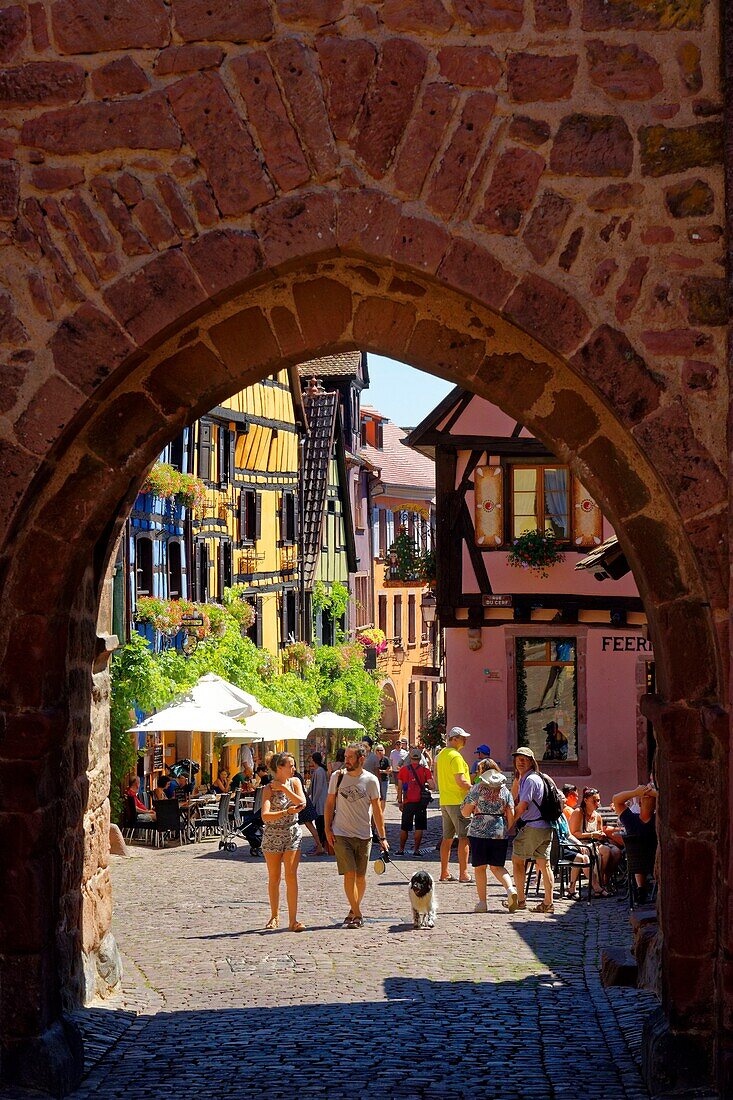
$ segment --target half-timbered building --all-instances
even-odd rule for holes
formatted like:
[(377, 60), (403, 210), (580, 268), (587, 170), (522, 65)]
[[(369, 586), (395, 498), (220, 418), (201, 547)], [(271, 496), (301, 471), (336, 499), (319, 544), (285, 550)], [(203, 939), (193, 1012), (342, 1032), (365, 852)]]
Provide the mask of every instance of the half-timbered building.
[[(473, 745), (485, 744), (506, 765), (517, 745), (529, 745), (548, 772), (560, 781), (587, 784), (590, 777), (605, 797), (648, 776), (651, 733), (639, 710), (639, 699), (653, 681), (653, 661), (642, 603), (630, 572), (614, 579), (614, 571), (575, 568), (614, 535), (613, 529), (577, 477), (520, 424), (483, 399), (456, 388), (410, 435), (409, 445), (435, 460), (437, 511), (436, 543), (437, 613), (445, 634), (447, 721), (470, 730)], [(547, 532), (564, 559), (539, 571), (512, 565), (512, 555), (525, 532)]]
[(419, 555), (432, 548), (435, 513), (435, 474), (433, 460), (416, 453), (405, 444), (406, 432), (372, 407), (363, 406), (361, 416), (361, 455), (370, 483), (374, 625), (384, 632), (388, 647), (377, 659), (383, 695), (382, 723), (386, 731), (408, 737), (414, 743), (421, 727), (442, 698), (437, 641), (433, 626), (423, 617), (422, 596), (426, 584), (420, 576), (405, 569), (393, 551), (398, 538), (406, 539)]

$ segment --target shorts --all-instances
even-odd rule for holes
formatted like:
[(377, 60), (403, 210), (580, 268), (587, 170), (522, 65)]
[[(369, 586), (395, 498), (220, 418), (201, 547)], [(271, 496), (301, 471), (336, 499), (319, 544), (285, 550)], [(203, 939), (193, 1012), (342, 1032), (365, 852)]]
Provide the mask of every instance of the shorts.
[(427, 828), (427, 807), (423, 806), (419, 803), (405, 803), (403, 807), (401, 821), (401, 830), (408, 832), (412, 832), (413, 826), (417, 830), (423, 830)]
[(470, 860), (473, 867), (483, 867), (488, 866), (492, 867), (503, 868), (506, 862), (509, 840), (505, 839), (475, 837), (469, 836), (470, 854)]
[(468, 829), (469, 821), (461, 813), (459, 805), (449, 805), (447, 806), (441, 806), (442, 824), (443, 831), (442, 835), (444, 840), (451, 839), (456, 835), (460, 838), (464, 838), (468, 836)]
[(513, 858), (526, 861), (532, 859), (549, 859), (550, 855), (553, 830), (549, 827), (538, 828), (527, 826), (516, 835), (513, 844)]
[(279, 854), (289, 851), (296, 851), (301, 845), (301, 831), (298, 824), (283, 827), (279, 821), (272, 826), (265, 823), (261, 847), (263, 851)]
[(358, 877), (366, 874), (372, 842), (371, 838), (367, 839), (334, 835), (334, 848), (338, 872), (342, 876), (350, 872), (355, 872)]

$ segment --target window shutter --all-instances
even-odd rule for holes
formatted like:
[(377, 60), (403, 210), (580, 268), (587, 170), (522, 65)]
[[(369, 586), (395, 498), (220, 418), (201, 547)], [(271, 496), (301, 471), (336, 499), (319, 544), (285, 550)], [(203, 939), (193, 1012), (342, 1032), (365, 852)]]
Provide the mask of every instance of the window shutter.
[(194, 566), (192, 579), (192, 596), (194, 601), (199, 601), (201, 597), (201, 543), (197, 540), (194, 546)]
[(243, 542), (247, 539), (248, 534), (247, 529), (246, 504), (246, 495), (245, 490), (240, 490), (239, 501), (239, 527), (240, 541)]
[(284, 589), (282, 593), (281, 614), (281, 647), (287, 645), (289, 631), (288, 616), (288, 609), (287, 594)]
[(603, 517), (600, 508), (577, 478), (573, 478), (572, 497), (573, 504), (571, 521), (572, 525), (572, 543), (579, 547), (594, 547), (600, 545), (603, 537), (602, 530)]
[(229, 448), (228, 480), (234, 484), (235, 476), (236, 446), (236, 433), (228, 429), (227, 433)]
[(293, 543), (297, 542), (299, 535), (299, 494), (291, 493), (292, 505), (292, 533)]
[(263, 601), (262, 597), (256, 597), (256, 644), (258, 648), (262, 648), (263, 642), (263, 624), (262, 620), (263, 608)]
[(483, 467), (476, 467), (474, 477), (475, 517), (475, 544), (480, 547), (497, 547), (503, 543), (504, 512), (503, 501), (503, 472), (500, 464)]
[(217, 565), (218, 580), (217, 589), (217, 599), (221, 602), (223, 598), (223, 589), (225, 584), (224, 575), (225, 571), (224, 556), (224, 541), (220, 539), (218, 542)]
[(261, 492), (256, 492), (255, 497), (255, 529), (254, 536), (255, 540), (259, 540), (261, 537), (261, 518), (262, 496)]
[(211, 423), (200, 421), (199, 426), (198, 455), (198, 477), (206, 481), (211, 479), (211, 459), (212, 427)]
[(283, 490), (280, 496), (279, 523), (280, 525), (280, 542), (287, 545), (288, 539), (287, 512), (287, 491)]

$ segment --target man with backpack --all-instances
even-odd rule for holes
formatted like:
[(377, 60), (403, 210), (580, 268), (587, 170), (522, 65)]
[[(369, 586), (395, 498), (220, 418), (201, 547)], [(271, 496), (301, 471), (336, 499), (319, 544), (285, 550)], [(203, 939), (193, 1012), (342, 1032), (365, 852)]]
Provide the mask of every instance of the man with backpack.
[(554, 877), (550, 861), (551, 844), (553, 831), (552, 826), (562, 812), (562, 805), (555, 785), (538, 771), (536, 759), (532, 750), (525, 746), (520, 746), (513, 754), (515, 777), (512, 789), (515, 806), (515, 823), (518, 831), (513, 843), (512, 863), (518, 898), (517, 909), (526, 909), (525, 888), (525, 869), (527, 861), (534, 859), (542, 879), (544, 891), (543, 901), (531, 910), (536, 913), (550, 914), (554, 912), (553, 895)]
[(429, 768), (421, 763), (422, 755), (420, 749), (414, 748), (410, 750), (408, 759), (398, 772), (397, 800), (401, 813), (401, 825), (399, 855), (404, 855), (409, 832), (414, 829), (414, 847), (413, 854), (416, 858), (422, 854), (420, 848), (423, 832), (427, 827), (427, 808), (432, 798), (430, 791), (432, 784), (432, 774)]

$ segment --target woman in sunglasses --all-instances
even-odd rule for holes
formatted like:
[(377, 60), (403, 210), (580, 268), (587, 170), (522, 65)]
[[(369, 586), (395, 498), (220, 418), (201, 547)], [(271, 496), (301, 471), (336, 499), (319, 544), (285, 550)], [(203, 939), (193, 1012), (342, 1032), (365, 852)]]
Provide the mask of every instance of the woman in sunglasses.
[(601, 798), (597, 788), (584, 788), (581, 798), (570, 819), (570, 831), (577, 841), (596, 844), (600, 881), (595, 885), (594, 896), (607, 897), (608, 893), (606, 888), (621, 858), (622, 852), (609, 841), (600, 811)]

